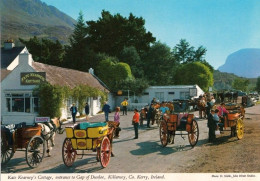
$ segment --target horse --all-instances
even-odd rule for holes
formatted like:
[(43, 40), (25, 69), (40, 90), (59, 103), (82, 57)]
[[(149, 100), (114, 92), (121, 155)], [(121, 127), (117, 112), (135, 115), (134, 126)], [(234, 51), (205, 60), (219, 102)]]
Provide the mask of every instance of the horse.
[(143, 126), (143, 122), (146, 118), (147, 119), (148, 108), (147, 107), (143, 107), (140, 112), (140, 126)]
[(206, 102), (204, 98), (203, 100), (202, 96), (198, 102), (199, 116), (201, 119), (202, 117), (206, 118)]
[[(53, 120), (52, 118), (50, 122), (42, 123), (36, 123), (41, 126), (41, 134), (42, 138), (46, 141), (47, 145), (47, 149), (46, 151), (48, 155), (46, 156), (50, 157), (51, 156), (50, 152), (55, 145), (54, 142), (55, 133), (62, 134), (64, 132), (64, 128), (63, 130), (62, 125), (59, 118), (54, 118)], [(51, 145), (49, 145), (49, 140), (51, 143)]]

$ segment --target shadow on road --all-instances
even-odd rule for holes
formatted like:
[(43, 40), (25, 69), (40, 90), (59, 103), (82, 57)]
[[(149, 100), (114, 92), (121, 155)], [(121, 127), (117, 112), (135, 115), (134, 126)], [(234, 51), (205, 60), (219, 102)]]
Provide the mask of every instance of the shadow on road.
[(131, 154), (136, 155), (147, 155), (149, 154), (158, 152), (158, 154), (162, 155), (166, 155), (171, 154), (176, 152), (185, 151), (191, 150), (193, 148), (189, 145), (178, 145), (171, 147), (162, 147), (160, 143), (159, 145), (159, 141), (155, 142), (148, 141), (144, 142), (137, 143), (137, 145), (141, 148), (134, 150), (130, 151)]
[(27, 165), (25, 158), (14, 158), (16, 159), (11, 159), (6, 165), (2, 166), (1, 167), (1, 172), (4, 173), (13, 173), (26, 171), (32, 169), (28, 166), (29, 167), (19, 169), (19, 167), (17, 170), (17, 166), (21, 165), (25, 165), (25, 164)]
[[(97, 162), (95, 154), (92, 154), (94, 155), (90, 158), (91, 157), (86, 158), (86, 157), (82, 159), (76, 159), (74, 163), (71, 167), (67, 167), (65, 164), (61, 164), (57, 166), (47, 170), (45, 170), (41, 173), (93, 173), (98, 171), (102, 169), (103, 168), (100, 163), (101, 162)], [(88, 165), (86, 164), (90, 164), (92, 165), (91, 168), (84, 168)], [(79, 167), (83, 167), (81, 166), (86, 166), (81, 169), (79, 169)], [(97, 165), (98, 166), (93, 166), (93, 164)]]

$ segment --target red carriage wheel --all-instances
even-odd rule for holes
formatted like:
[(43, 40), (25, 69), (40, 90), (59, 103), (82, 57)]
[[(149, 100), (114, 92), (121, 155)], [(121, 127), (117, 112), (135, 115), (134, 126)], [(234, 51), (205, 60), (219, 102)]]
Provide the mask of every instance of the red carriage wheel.
[(99, 159), (100, 157), (100, 162), (103, 168), (104, 168), (109, 164), (111, 153), (111, 149), (110, 142), (107, 136), (106, 136), (102, 139), (100, 147), (100, 152), (98, 154), (100, 155)]
[(168, 141), (168, 137), (167, 122), (164, 120), (162, 120), (160, 124), (159, 130), (160, 136), (160, 140), (161, 142), (163, 147), (165, 147), (167, 145)]
[(4, 132), (1, 132), (1, 166), (2, 166), (8, 162), (13, 156), (14, 155), (14, 151), (13, 147), (10, 146), (6, 137), (6, 136)]
[(72, 166), (76, 158), (77, 152), (77, 151), (73, 149), (71, 140), (72, 139), (66, 138), (63, 143), (62, 152), (62, 156), (64, 164), (68, 167)]
[(197, 144), (199, 136), (199, 131), (198, 124), (196, 120), (192, 120), (191, 130), (192, 131), (188, 133), (188, 138), (191, 146), (193, 147)]
[(45, 154), (45, 142), (42, 137), (38, 136), (35, 136), (31, 138), (27, 146), (26, 151), (26, 161), (28, 165), (32, 168), (36, 168), (41, 163), (43, 158)]

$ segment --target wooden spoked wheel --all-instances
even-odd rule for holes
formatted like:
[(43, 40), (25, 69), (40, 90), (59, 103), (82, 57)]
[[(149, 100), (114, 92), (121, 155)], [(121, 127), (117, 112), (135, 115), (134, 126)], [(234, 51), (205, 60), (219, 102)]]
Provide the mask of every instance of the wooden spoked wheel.
[(236, 128), (237, 137), (239, 140), (243, 138), (244, 134), (244, 126), (243, 121), (240, 117), (237, 121)]
[(27, 146), (26, 151), (26, 161), (28, 165), (32, 168), (36, 168), (41, 163), (43, 158), (45, 154), (45, 143), (42, 137), (38, 136), (35, 136), (31, 138)]
[(67, 138), (66, 138), (63, 143), (62, 152), (62, 156), (64, 164), (68, 167), (72, 166), (75, 160), (77, 155), (77, 152), (74, 148), (73, 150), (71, 139)]
[(167, 145), (168, 141), (168, 137), (167, 122), (164, 120), (162, 120), (160, 125), (159, 128), (160, 140), (162, 144), (163, 148), (164, 147)]
[(193, 147), (197, 144), (199, 136), (199, 131), (198, 124), (196, 120), (192, 120), (191, 131), (192, 132), (188, 133), (188, 137), (190, 145)]
[(5, 165), (13, 156), (14, 155), (14, 151), (13, 147), (10, 146), (6, 137), (5, 133), (3, 132), (1, 132), (1, 166)]
[(107, 167), (108, 163), (109, 164), (111, 153), (111, 149), (110, 142), (107, 136), (105, 136), (102, 140), (101, 142), (99, 154), (100, 154), (100, 161), (101, 165), (103, 168)]

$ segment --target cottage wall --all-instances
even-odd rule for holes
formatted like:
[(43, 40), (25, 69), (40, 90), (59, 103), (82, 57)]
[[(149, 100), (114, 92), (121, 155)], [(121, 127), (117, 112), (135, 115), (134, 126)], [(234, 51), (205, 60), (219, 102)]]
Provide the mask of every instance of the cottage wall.
[(34, 119), (37, 114), (37, 113), (16, 112), (8, 112), (7, 108), (7, 104), (5, 95), (9, 93), (27, 93), (31, 94), (33, 89), (35, 88), (35, 85), (21, 85), (20, 79), (21, 73), (22, 72), (35, 72), (35, 70), (28, 63), (32, 60), (30, 55), (28, 54), (23, 54), (19, 55), (19, 65), (15, 67), (11, 73), (2, 81), (1, 86), (1, 118), (2, 124), (14, 124), (22, 122), (25, 122), (30, 125), (34, 123)]

